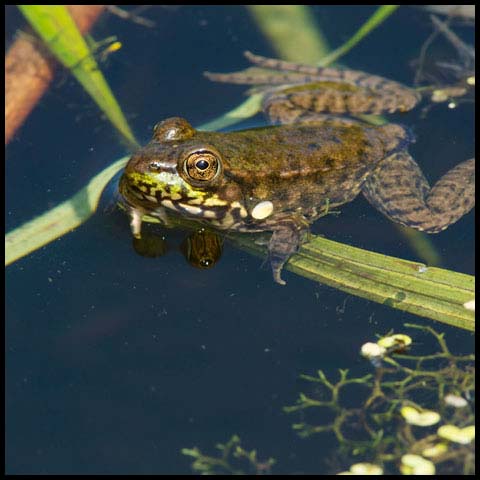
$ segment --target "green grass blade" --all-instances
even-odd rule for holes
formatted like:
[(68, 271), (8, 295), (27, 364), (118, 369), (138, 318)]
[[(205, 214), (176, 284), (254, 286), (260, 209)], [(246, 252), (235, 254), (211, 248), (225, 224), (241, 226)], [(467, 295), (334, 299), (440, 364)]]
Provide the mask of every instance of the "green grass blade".
[(101, 109), (115, 127), (132, 146), (138, 146), (134, 136), (109, 86), (99, 68), (87, 44), (65, 6), (39, 5), (19, 5), (19, 8), (30, 24), (45, 43), (54, 56), (72, 73)]
[[(473, 276), (434, 267), (427, 267), (421, 263), (392, 257), (343, 244), (317, 236), (311, 235), (309, 241), (302, 246), (298, 253), (291, 257), (285, 268), (299, 275), (360, 297), (420, 316), (470, 331), (475, 331), (474, 312), (464, 307), (464, 303), (473, 300), (475, 295), (475, 280)], [(230, 233), (227, 238), (238, 247), (263, 258), (267, 256), (266, 248), (258, 245), (251, 234), (240, 234)], [(198, 229), (198, 223), (173, 216), (170, 220), (173, 226), (188, 229)], [(144, 222), (160, 223), (158, 218), (145, 215)]]
[(321, 31), (317, 26), (309, 6), (301, 5), (246, 5), (249, 11), (262, 33), (270, 42), (277, 56), (286, 60), (313, 64), (329, 52), (328, 42)]
[(233, 109), (221, 116), (213, 120), (202, 125), (198, 128), (202, 130), (211, 131), (219, 130), (235, 124), (247, 118), (249, 118), (260, 112), (261, 108), (262, 94), (256, 94), (249, 97), (237, 107)]
[[(366, 299), (414, 314), (467, 330), (475, 330), (474, 312), (466, 309), (463, 304), (475, 297), (475, 280), (472, 276), (437, 268), (427, 268), (423, 264), (400, 259), (342, 244), (320, 237), (312, 237), (288, 263), (286, 269), (310, 279)], [(232, 236), (233, 243), (251, 252), (262, 256), (266, 255), (266, 251), (244, 236)]]
[(83, 223), (95, 212), (103, 190), (112, 177), (126, 165), (129, 157), (124, 157), (111, 165), (98, 174), (83, 188), (68, 200), (8, 233), (5, 238), (5, 265), (8, 265), (71, 231)]
[(342, 45), (331, 52), (320, 60), (317, 64), (319, 66), (326, 66), (335, 62), (349, 51), (361, 41), (366, 36), (386, 20), (389, 16), (395, 12), (399, 5), (381, 5), (374, 13), (355, 33), (349, 40)]
[(438, 250), (430, 238), (429, 235), (423, 232), (406, 227), (399, 224), (394, 224), (396, 230), (405, 238), (409, 245), (415, 253), (415, 255), (427, 264), (431, 266), (441, 266), (442, 262), (441, 256)]

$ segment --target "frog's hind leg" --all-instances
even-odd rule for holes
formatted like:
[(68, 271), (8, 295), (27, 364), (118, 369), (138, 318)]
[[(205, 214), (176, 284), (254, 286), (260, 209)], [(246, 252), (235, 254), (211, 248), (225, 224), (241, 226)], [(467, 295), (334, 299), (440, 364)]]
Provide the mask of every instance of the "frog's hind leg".
[(284, 265), (293, 254), (296, 253), (305, 235), (308, 231), (308, 227), (304, 220), (289, 219), (277, 224), (273, 232), (268, 245), (269, 257), (273, 275), (274, 281), (281, 285), (287, 284), (281, 277), (281, 272)]
[(464, 161), (449, 171), (431, 188), (417, 164), (407, 152), (402, 151), (394, 154), (382, 161), (367, 179), (362, 188), (364, 195), (371, 204), (386, 216), (397, 223), (428, 233), (436, 233), (445, 229), (471, 210), (475, 203), (475, 159)]
[(421, 98), (418, 92), (397, 82), (378, 76), (355, 70), (311, 66), (262, 57), (245, 51), (246, 58), (259, 68), (251, 68), (240, 72), (225, 74), (205, 72), (206, 76), (213, 81), (252, 85), (266, 85), (271, 87), (255, 89), (255, 93), (265, 93), (263, 109), (272, 120), (288, 123), (301, 118), (302, 112), (315, 113), (354, 113), (367, 113), (376, 114), (408, 111), (414, 107)]
[[(259, 67), (285, 73), (304, 75), (301, 84), (310, 84), (304, 89), (286, 87), (285, 91), (288, 95), (274, 99), (288, 105), (307, 109), (319, 113), (327, 112), (334, 113), (367, 113), (378, 114), (386, 112), (392, 113), (397, 111), (404, 112), (412, 109), (419, 101), (421, 97), (418, 92), (395, 81), (360, 71), (325, 67), (317, 67), (262, 57), (245, 51), (246, 58)], [(268, 98), (265, 102), (265, 110), (268, 111)]]
[(296, 231), (288, 229), (280, 229), (273, 232), (268, 246), (269, 248), (269, 258), (272, 270), (274, 281), (281, 285), (285, 285), (286, 283), (281, 277), (282, 268), (289, 258), (292, 255), (297, 252), (300, 242), (300, 237)]
[[(250, 85), (265, 85), (269, 86), (278, 85), (283, 85), (304, 84), (320, 80), (326, 76), (321, 73), (325, 70), (335, 72), (338, 78), (338, 70), (320, 68), (312, 66), (263, 57), (247, 51), (243, 54), (252, 64), (257, 65), (261, 69), (253, 67), (243, 71), (223, 74), (222, 73), (204, 72), (204, 75), (210, 80), (224, 83), (228, 83)], [(259, 89), (255, 91), (261, 93), (263, 89)]]
[(410, 111), (418, 102), (419, 98), (415, 91), (402, 86), (388, 90), (377, 90), (361, 86), (353, 86), (342, 84), (341, 81), (321, 80), (298, 85), (288, 86), (282, 89), (278, 88), (266, 93), (262, 105), (262, 109), (273, 122), (290, 123), (303, 120), (304, 115), (329, 113), (327, 114), (378, 114)]
[(420, 95), (412, 89), (395, 81), (380, 76), (367, 73), (363, 71), (319, 66), (314, 66), (274, 59), (256, 55), (247, 51), (243, 54), (252, 63), (262, 68), (284, 72), (292, 72), (309, 76), (310, 80), (327, 81), (335, 81), (359, 87), (365, 87), (374, 90), (382, 91), (400, 89), (407, 91), (415, 96), (418, 101)]
[(284, 74), (255, 71), (249, 69), (244, 71), (229, 73), (224, 73), (204, 72), (204, 75), (210, 80), (222, 83), (226, 83), (246, 85), (265, 85), (269, 86), (264, 89), (260, 88), (252, 89), (247, 92), (248, 94), (261, 93), (265, 90), (269, 91), (273, 90), (271, 85), (303, 84), (313, 80), (311, 78), (302, 74), (293, 73), (289, 74), (289, 73)]
[(306, 74), (307, 75), (318, 75), (320, 71), (325, 70), (325, 67), (319, 67), (276, 59), (266, 57), (254, 54), (249, 51), (245, 51), (244, 56), (253, 64), (262, 68), (280, 71), (286, 71)]

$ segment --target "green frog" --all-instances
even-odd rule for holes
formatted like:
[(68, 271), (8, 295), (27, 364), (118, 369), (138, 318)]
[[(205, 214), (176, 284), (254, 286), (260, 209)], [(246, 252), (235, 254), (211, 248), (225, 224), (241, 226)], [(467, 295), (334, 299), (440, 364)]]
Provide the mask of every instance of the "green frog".
[(169, 118), (157, 124), (151, 141), (131, 157), (121, 178), (119, 189), (131, 219), (133, 237), (140, 237), (143, 214), (153, 215), (168, 223), (168, 212), (198, 220), (216, 229), (240, 232), (272, 232), (268, 245), (269, 257), (275, 282), (284, 285), (282, 267), (304, 240), (310, 224), (333, 208), (351, 201), (361, 192), (373, 206), (393, 221), (429, 233), (440, 232), (458, 220), (474, 206), (474, 159), (464, 161), (449, 171), (431, 188), (417, 164), (406, 150), (413, 137), (405, 127), (395, 124), (375, 126), (337, 114), (378, 113), (410, 110), (420, 100), (417, 92), (396, 82), (357, 71), (305, 66), (248, 54), (248, 58), (263, 70), (230, 74), (206, 74), (213, 80), (258, 85), (263, 94), (263, 109), (271, 120), (279, 125), (223, 133), (198, 131), (182, 118)]

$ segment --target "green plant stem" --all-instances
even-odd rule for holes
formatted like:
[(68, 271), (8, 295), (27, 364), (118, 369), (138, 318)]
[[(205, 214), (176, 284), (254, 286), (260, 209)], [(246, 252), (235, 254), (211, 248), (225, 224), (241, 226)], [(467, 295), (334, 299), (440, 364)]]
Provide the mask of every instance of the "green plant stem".
[(381, 24), (391, 15), (395, 12), (399, 5), (381, 5), (367, 21), (350, 37), (348, 41), (325, 56), (316, 64), (319, 66), (326, 66), (335, 62), (348, 52), (355, 46), (373, 30)]

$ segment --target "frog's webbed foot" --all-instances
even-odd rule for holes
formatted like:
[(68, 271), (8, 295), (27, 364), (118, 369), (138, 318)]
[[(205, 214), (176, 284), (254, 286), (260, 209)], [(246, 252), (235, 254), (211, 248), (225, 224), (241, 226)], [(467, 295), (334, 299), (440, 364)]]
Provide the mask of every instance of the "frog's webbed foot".
[(369, 177), (363, 187), (363, 194), (371, 204), (386, 216), (396, 222), (427, 233), (436, 233), (445, 229), (471, 210), (475, 203), (475, 159), (466, 160), (450, 170), (431, 188), (417, 164), (406, 151), (400, 151), (383, 160)]
[(284, 265), (293, 254), (296, 253), (302, 241), (304, 235), (307, 230), (305, 226), (301, 226), (294, 221), (284, 224), (273, 232), (268, 245), (269, 254), (269, 258), (273, 274), (274, 281), (281, 285), (285, 285), (286, 283), (281, 277), (281, 272)]

